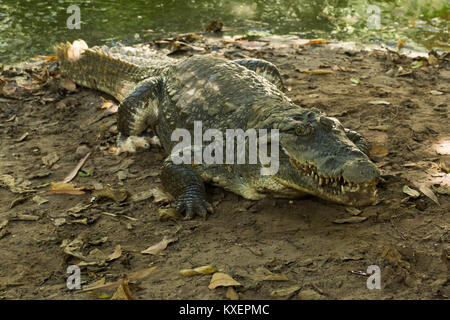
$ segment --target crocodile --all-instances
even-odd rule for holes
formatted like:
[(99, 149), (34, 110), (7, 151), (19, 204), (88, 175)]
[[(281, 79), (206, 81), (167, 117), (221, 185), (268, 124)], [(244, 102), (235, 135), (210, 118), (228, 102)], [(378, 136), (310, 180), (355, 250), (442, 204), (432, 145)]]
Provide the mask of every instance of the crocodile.
[[(344, 127), (337, 118), (327, 116), (319, 110), (301, 107), (292, 102), (283, 91), (283, 82), (278, 68), (268, 61), (257, 59), (230, 60), (209, 54), (193, 56), (181, 59), (170, 58), (147, 48), (97, 46), (89, 48), (82, 39), (71, 43), (63, 43), (55, 47), (62, 74), (81, 86), (99, 90), (111, 95), (119, 101), (117, 124), (118, 130), (118, 150), (134, 152), (139, 147), (149, 148), (147, 133), (153, 132), (167, 155), (162, 166), (161, 179), (165, 190), (174, 196), (173, 206), (188, 219), (198, 216), (206, 217), (213, 209), (207, 198), (204, 183), (222, 187), (247, 199), (257, 200), (269, 196), (284, 198), (299, 198), (306, 195), (311, 195), (336, 203), (352, 206), (364, 206), (377, 203), (377, 183), (381, 174), (369, 157), (367, 141), (358, 133)], [(183, 128), (193, 135), (196, 121), (201, 121), (203, 131), (211, 127), (225, 133), (227, 129), (253, 129), (277, 130), (279, 144), (270, 152), (278, 151), (279, 168), (272, 174), (261, 174), (262, 163), (204, 163), (192, 164), (175, 162), (173, 156), (174, 148), (179, 142), (171, 138), (174, 130)], [(245, 140), (243, 151), (249, 152), (249, 142)], [(202, 151), (206, 147), (194, 145)]]

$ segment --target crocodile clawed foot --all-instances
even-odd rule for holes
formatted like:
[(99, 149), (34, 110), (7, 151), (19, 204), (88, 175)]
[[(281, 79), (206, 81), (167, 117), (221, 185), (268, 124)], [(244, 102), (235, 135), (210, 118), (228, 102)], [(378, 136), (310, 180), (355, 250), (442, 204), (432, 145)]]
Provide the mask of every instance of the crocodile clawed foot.
[(211, 204), (205, 200), (197, 197), (188, 196), (184, 196), (177, 200), (172, 205), (178, 212), (183, 213), (184, 211), (185, 215), (184, 220), (190, 220), (197, 216), (203, 217), (205, 221), (208, 213), (206, 212), (213, 213), (213, 208)]

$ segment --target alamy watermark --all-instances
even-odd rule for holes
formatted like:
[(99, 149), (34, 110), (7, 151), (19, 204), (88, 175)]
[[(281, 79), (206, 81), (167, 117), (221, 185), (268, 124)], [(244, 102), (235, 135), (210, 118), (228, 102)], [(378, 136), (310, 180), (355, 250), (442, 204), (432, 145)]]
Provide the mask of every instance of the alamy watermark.
[(81, 273), (80, 268), (76, 265), (71, 265), (67, 268), (66, 272), (71, 275), (67, 278), (66, 285), (69, 290), (72, 290), (77, 289), (77, 290), (81, 289)]
[(80, 29), (81, 27), (81, 15), (79, 6), (75, 5), (72, 5), (67, 8), (66, 12), (71, 15), (67, 18), (66, 23), (68, 29)]
[(369, 290), (377, 289), (380, 290), (381, 288), (381, 274), (380, 267), (376, 265), (369, 265), (367, 269), (367, 274), (371, 274), (368, 278), (366, 283)]
[[(268, 138), (268, 129), (249, 129), (245, 131), (241, 129), (225, 129), (225, 139), (224, 138), (223, 132), (217, 129), (207, 129), (203, 134), (201, 121), (194, 121), (194, 134), (193, 141), (189, 130), (185, 129), (178, 129), (174, 130), (171, 136), (171, 141), (178, 142), (173, 149), (171, 153), (171, 159), (174, 164), (234, 164), (236, 159), (236, 164), (257, 164), (259, 160), (262, 165), (261, 170), (261, 175), (273, 175), (277, 173), (279, 168), (279, 133), (278, 129), (270, 129), (270, 139)], [(268, 139), (270, 142), (270, 157), (268, 154)], [(210, 142), (208, 145), (203, 148), (203, 142)], [(248, 163), (246, 152), (248, 148)], [(223, 154), (225, 145), (225, 155)]]
[(374, 29), (378, 30), (381, 29), (381, 8), (376, 5), (369, 5), (366, 12), (370, 15), (367, 19), (367, 25), (368, 29)]

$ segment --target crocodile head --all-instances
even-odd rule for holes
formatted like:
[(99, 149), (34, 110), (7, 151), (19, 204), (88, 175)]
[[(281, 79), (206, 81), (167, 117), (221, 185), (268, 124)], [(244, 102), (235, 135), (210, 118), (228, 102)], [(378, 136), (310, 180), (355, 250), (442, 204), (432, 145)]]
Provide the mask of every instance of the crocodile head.
[(377, 198), (376, 186), (379, 176), (379, 171), (366, 155), (367, 149), (364, 139), (355, 132), (345, 129), (336, 118), (327, 117), (316, 110), (306, 110), (297, 112), (283, 119), (279, 126), (280, 158), (280, 164), (278, 173), (271, 177), (285, 186), (334, 202), (355, 206), (374, 204)]

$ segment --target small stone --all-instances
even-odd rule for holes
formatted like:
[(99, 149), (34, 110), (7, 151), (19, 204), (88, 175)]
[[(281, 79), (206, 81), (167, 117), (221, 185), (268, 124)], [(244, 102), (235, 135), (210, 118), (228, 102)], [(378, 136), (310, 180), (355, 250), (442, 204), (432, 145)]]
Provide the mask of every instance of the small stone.
[(86, 155), (90, 150), (86, 145), (80, 145), (76, 150), (75, 155), (77, 159), (80, 159)]

